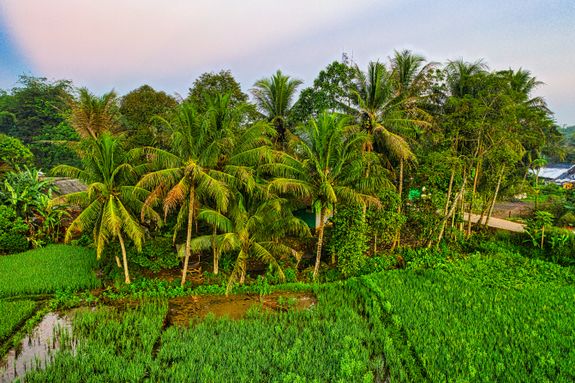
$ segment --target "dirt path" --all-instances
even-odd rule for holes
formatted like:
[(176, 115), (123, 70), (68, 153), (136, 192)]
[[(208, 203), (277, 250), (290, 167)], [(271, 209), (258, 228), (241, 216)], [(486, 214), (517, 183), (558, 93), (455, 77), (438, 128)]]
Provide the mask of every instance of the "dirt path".
[[(519, 233), (524, 232), (525, 225), (518, 223), (498, 218), (494, 217), (491, 217), (488, 226), (490, 227)], [(477, 223), (480, 217), (480, 215), (475, 214), (471, 214), (471, 220), (473, 223)], [(467, 221), (469, 216), (467, 212), (464, 217), (465, 221)], [(486, 217), (484, 216), (481, 223), (485, 223)]]
[(505, 219), (512, 217), (520, 217), (525, 218), (529, 216), (532, 212), (534, 208), (533, 202), (521, 201), (500, 201), (502, 202), (497, 202), (494, 208), (492, 217), (495, 217)]

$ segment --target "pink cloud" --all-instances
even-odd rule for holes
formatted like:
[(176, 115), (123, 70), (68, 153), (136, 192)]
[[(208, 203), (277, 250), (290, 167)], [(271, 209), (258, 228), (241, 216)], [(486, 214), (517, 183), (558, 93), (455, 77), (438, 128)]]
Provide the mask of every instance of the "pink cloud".
[(37, 71), (52, 76), (88, 79), (138, 75), (160, 76), (235, 59), (286, 40), (298, 37), (351, 16), (371, 5), (374, 0), (344, 1), (316, 0), (312, 1), (298, 0), (287, 2), (272, 2), (265, 0), (162, 1), (158, 0), (56, 0), (46, 1), (24, 0), (5, 0), (3, 6), (6, 22), (15, 41)]

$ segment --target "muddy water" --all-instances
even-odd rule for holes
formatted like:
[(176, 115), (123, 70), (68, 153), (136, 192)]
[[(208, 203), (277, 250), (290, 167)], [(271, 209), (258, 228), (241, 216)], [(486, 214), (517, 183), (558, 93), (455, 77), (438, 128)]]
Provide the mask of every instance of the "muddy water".
[(0, 362), (0, 382), (12, 382), (16, 377), (21, 377), (28, 371), (39, 368), (44, 368), (53, 358), (56, 351), (61, 348), (60, 341), (60, 334), (66, 332), (71, 336), (71, 321), (69, 317), (55, 313), (48, 313), (29, 335), (24, 338), (19, 347), (11, 349), (5, 357)]
[(217, 317), (228, 317), (231, 319), (240, 319), (244, 317), (250, 308), (260, 306), (265, 310), (274, 311), (301, 310), (309, 308), (315, 304), (316, 300), (314, 295), (309, 293), (274, 293), (261, 298), (257, 295), (206, 296), (197, 296), (183, 297), (170, 299), (169, 306), (168, 325), (180, 325), (187, 326), (192, 318), (197, 317), (202, 318), (209, 314), (212, 314)]

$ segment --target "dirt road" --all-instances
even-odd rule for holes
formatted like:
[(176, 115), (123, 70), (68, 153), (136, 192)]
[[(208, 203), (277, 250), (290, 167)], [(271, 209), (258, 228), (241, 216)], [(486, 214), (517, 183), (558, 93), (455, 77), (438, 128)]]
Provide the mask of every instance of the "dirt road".
[[(491, 217), (488, 226), (494, 228), (515, 232), (519, 233), (524, 232), (525, 225), (518, 223), (498, 218), (494, 217)], [(477, 223), (480, 217), (480, 215), (475, 214), (471, 214), (471, 220), (473, 223)], [(469, 220), (468, 219), (469, 215), (467, 212), (464, 217), (465, 221)], [(482, 223), (485, 223), (486, 217), (483, 216)]]

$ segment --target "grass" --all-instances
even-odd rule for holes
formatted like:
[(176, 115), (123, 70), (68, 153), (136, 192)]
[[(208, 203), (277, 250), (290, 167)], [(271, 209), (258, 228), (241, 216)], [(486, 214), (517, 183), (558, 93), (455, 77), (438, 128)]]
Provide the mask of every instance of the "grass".
[(380, 381), (403, 382), (438, 381), (483, 382), (558, 382), (575, 381), (575, 352), (571, 346), (575, 337), (575, 278), (573, 269), (521, 257), (503, 248), (485, 248), (483, 253), (433, 269), (417, 268), (379, 273), (340, 282), (311, 286), (317, 297), (318, 304), (309, 310), (272, 313), (254, 309), (244, 320), (215, 319), (193, 320), (189, 328), (173, 327), (163, 328), (168, 310), (166, 298), (142, 302), (136, 307), (122, 309), (106, 308), (78, 313), (74, 321), (74, 334), (80, 340), (75, 354), (68, 350), (59, 353), (54, 363), (45, 370), (27, 374), (27, 381), (157, 381), (312, 382), (369, 382)]
[(32, 250), (23, 253), (5, 256), (0, 256), (0, 297), (36, 294), (50, 294), (60, 290), (76, 291), (82, 289), (99, 287), (100, 283), (93, 270), (96, 265), (95, 251), (80, 247), (64, 245), (51, 245), (44, 248)]
[(575, 353), (571, 347), (575, 336), (575, 291), (573, 270), (542, 262), (529, 260), (518, 256), (500, 254), (489, 256), (475, 256), (470, 259), (451, 264), (440, 270), (396, 271), (370, 276), (372, 296), (388, 306), (394, 322), (405, 331), (405, 344), (409, 344), (421, 364), (421, 369), (430, 381), (476, 381), (481, 382), (504, 381), (539, 382), (575, 381)]
[(2, 342), (10, 336), (18, 326), (22, 324), (33, 313), (37, 306), (36, 302), (29, 300), (19, 300), (17, 301), (0, 301), (0, 311), (2, 314), (2, 318), (0, 321), (0, 342)]

